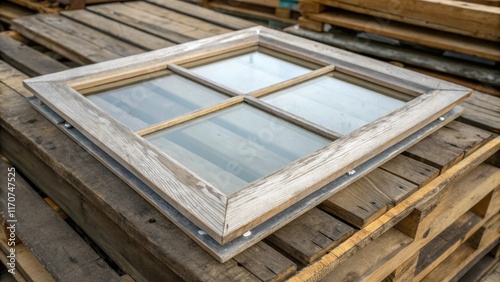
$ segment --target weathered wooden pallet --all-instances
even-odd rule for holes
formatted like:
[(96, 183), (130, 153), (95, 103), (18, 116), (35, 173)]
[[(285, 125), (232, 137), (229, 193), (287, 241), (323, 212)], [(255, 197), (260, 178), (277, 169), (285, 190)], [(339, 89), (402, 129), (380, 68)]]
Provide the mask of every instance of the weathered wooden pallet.
[[(406, 269), (416, 269), (419, 259), (415, 253), (437, 237), (453, 242), (443, 231), (448, 226), (474, 226), (466, 232), (469, 239), (478, 230), (488, 230), (488, 216), (481, 216), (481, 206), (491, 206), (492, 185), (499, 175), (490, 165), (482, 164), (487, 157), (497, 151), (500, 145), (493, 134), (477, 127), (497, 132), (499, 124), (491, 113), (497, 112), (498, 98), (476, 94), (463, 104), (470, 110), (461, 122), (453, 122), (366, 177), (345, 189), (346, 193), (330, 199), (321, 206), (310, 211), (242, 254), (223, 264), (216, 261), (113, 174), (64, 134), (56, 127), (32, 109), (24, 97), (32, 95), (20, 83), (26, 76), (0, 61), (0, 99), (7, 102), (0, 105), (0, 146), (3, 153), (9, 157), (28, 178), (50, 196), (123, 269), (136, 280), (241, 280), (246, 281), (283, 280), (291, 276), (299, 281), (325, 276), (327, 271), (335, 270), (338, 275), (353, 265), (351, 259), (361, 262), (362, 252), (369, 249), (372, 260), (354, 272), (362, 277), (393, 278), (402, 277)], [(11, 58), (11, 62), (21, 64), (24, 72), (42, 74), (54, 71), (41, 67), (47, 58), (39, 58), (22, 46), (11, 44), (2, 52)], [(118, 33), (102, 39), (103, 46), (117, 40), (145, 50), (125, 34)], [(88, 20), (84, 11), (70, 12), (66, 17), (87, 25)], [(444, 262), (444, 256), (459, 249), (455, 240), (438, 260)], [(15, 55), (16, 49), (31, 53), (31, 60), (27, 61)], [(446, 185), (463, 176), (464, 185)], [(158, 38), (132, 24), (127, 27)], [(400, 248), (386, 248), (391, 242), (401, 243)], [(60, 45), (62, 49), (70, 49), (69, 41)], [(92, 57), (78, 52), (80, 57), (90, 61)], [(458, 204), (450, 207), (450, 199), (456, 200)], [(485, 249), (470, 255), (478, 257)], [(470, 215), (471, 206), (478, 206)], [(432, 230), (423, 238), (429, 226)], [(469, 195), (473, 201), (464, 201)], [(122, 23), (101, 17), (118, 24)]]

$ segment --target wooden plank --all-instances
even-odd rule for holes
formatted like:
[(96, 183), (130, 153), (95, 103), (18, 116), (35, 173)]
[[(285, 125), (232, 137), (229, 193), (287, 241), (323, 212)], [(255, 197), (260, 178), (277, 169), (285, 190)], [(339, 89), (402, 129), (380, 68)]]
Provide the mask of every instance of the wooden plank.
[(355, 230), (350, 226), (331, 216), (317, 208), (312, 209), (277, 231), (271, 234), (267, 239), (296, 259), (305, 264), (311, 263), (337, 246), (353, 234)]
[(380, 168), (396, 175), (414, 184), (418, 185), (418, 187), (422, 187), (431, 181), (439, 175), (439, 170), (431, 166), (413, 159), (402, 154), (397, 156), (393, 159), (382, 165)]
[(257, 25), (256, 24), (242, 19), (224, 14), (217, 12), (188, 3), (182, 1), (174, 0), (146, 0), (149, 2), (166, 8), (177, 12), (186, 14), (190, 16), (228, 28), (235, 30), (243, 29), (252, 27)]
[(482, 219), (480, 217), (471, 212), (467, 212), (458, 219), (438, 236), (428, 243), (421, 249), (415, 275), (415, 280), (419, 281), (429, 273), (452, 253), (467, 239), (472, 235), (470, 231), (474, 229)]
[(337, 193), (322, 203), (319, 207), (324, 210), (342, 219), (359, 228), (362, 228), (379, 217), (387, 211), (388, 207), (392, 205), (392, 200), (386, 195), (378, 189), (380, 181), (386, 183), (385, 179), (386, 175), (378, 168)]
[(31, 15), (33, 14), (33, 12), (20, 6), (14, 4), (6, 1), (2, 1), (1, 3), (0, 1), (0, 21), (10, 24), (12, 20), (18, 18)]
[(61, 15), (86, 25), (120, 40), (131, 44), (146, 50), (155, 50), (175, 45), (175, 43), (152, 35), (132, 27), (85, 10), (77, 10), (73, 11), (67, 11), (61, 12)]
[(463, 244), (454, 252), (448, 257), (437, 267), (423, 279), (421, 281), (425, 282), (438, 281), (457, 281), (460, 277), (460, 273), (462, 269), (467, 267), (469, 263), (478, 257), (482, 257), (484, 251), (490, 249), (499, 242), (499, 238), (495, 238), (495, 240), (490, 241), (491, 246), (483, 247), (479, 249), (475, 249), (471, 247), (467, 244)]
[(40, 13), (55, 14), (59, 13), (61, 9), (60, 10), (59, 6), (57, 2), (44, 1), (30, 0), (9, 0), (9, 1), (36, 11)]
[(393, 256), (409, 245), (412, 241), (412, 239), (396, 229), (389, 229), (389, 230), (345, 261), (341, 264), (332, 272), (325, 277), (325, 281), (360, 281), (365, 280), (364, 275), (367, 272), (379, 267), (383, 267), (384, 261)]
[(135, 9), (144, 11), (159, 16), (164, 19), (167, 19), (184, 24), (185, 25), (193, 27), (195, 31), (189, 33), (190, 35), (199, 39), (230, 32), (231, 30), (193, 17), (166, 9), (160, 8), (156, 5), (145, 2), (139, 1), (132, 2), (128, 2), (124, 3), (126, 5)]
[(399, 21), (445, 31), (496, 41), (500, 41), (500, 34), (498, 28), (499, 22), (500, 8), (486, 6), (468, 3), (461, 1), (445, 0), (447, 1), (429, 0), (422, 1), (408, 0), (402, 2), (399, 6), (392, 8), (384, 1), (380, 0), (373, 1), (369, 0), (318, 0), (318, 2), (328, 6), (336, 7), (390, 20), (390, 24), (393, 24), (392, 20)]
[(463, 104), (465, 111), (459, 119), (463, 122), (492, 132), (500, 135), (500, 109), (498, 105), (500, 105), (500, 98), (489, 95), (476, 91), (474, 91), (471, 96), (471, 97), (464, 101)]
[(247, 17), (254, 18), (262, 20), (268, 20), (275, 21), (290, 25), (295, 24), (297, 20), (290, 18), (284, 18), (274, 15), (274, 9), (265, 7), (260, 7), (244, 3), (240, 3), (237, 6), (217, 1), (210, 1), (208, 6), (212, 9), (223, 11), (234, 15)]
[(459, 122), (452, 122), (442, 129), (432, 134), (420, 142), (408, 149), (405, 154), (413, 158), (428, 164), (443, 171), (447, 169), (475, 150), (494, 136), (490, 133)]
[(316, 22), (327, 23), (336, 26), (378, 34), (402, 40), (413, 42), (440, 49), (453, 51), (476, 56), (482, 57), (493, 60), (500, 60), (499, 44), (480, 39), (476, 39), (461, 35), (452, 34), (444, 32), (393, 21), (389, 24), (379, 21), (375, 18), (368, 16), (339, 10), (334, 12), (325, 12), (318, 14), (307, 14), (307, 18)]
[(75, 36), (70, 35), (55, 28), (41, 22), (36, 17), (25, 17), (13, 20), (12, 28), (20, 33), (24, 36), (78, 63), (85, 64), (100, 62), (112, 59), (118, 58), (121, 56), (104, 49), (92, 43)]
[(119, 40), (81, 24), (64, 17), (38, 14), (40, 15), (33, 16), (39, 21), (73, 36), (92, 43), (104, 49), (124, 57), (144, 52), (144, 49), (139, 48)]
[(246, 269), (262, 281), (283, 281), (295, 273), (297, 268), (296, 264), (291, 261), (280, 254), (274, 249), (262, 242), (259, 242), (251, 248), (246, 251), (235, 256), (233, 260), (237, 261), (238, 265)]
[(22, 71), (29, 76), (36, 76), (66, 70), (68, 67), (49, 57), (9, 37), (4, 36), (0, 36), (0, 57), (5, 61)]
[(169, 19), (163, 17), (152, 13), (137, 9), (127, 5), (119, 3), (108, 4), (87, 7), (87, 9), (91, 11), (123, 23), (168, 40), (177, 43), (183, 43), (194, 40), (212, 36), (213, 34), (200, 30), (194, 26), (190, 26), (186, 24)]
[(19, 82), (23, 80), (29, 78), (26, 75), (4, 62), (0, 60), (0, 83), (12, 89), (18, 93), (25, 97), (30, 97), (34, 95), (28, 90)]
[(494, 282), (500, 280), (500, 267), (499, 260), (494, 258), (494, 257), (487, 254), (476, 263), (459, 281), (462, 282), (477, 282), (481, 281), (486, 282)]
[[(59, 281), (80, 281), (95, 280), (118, 281), (119, 277), (91, 248), (87, 243), (62, 220), (25, 181), (18, 170), (15, 179), (15, 195), (22, 195), (22, 200), (16, 202), (16, 218), (19, 223), (16, 227), (16, 234), (28, 248), (27, 252), (31, 251), (37, 257), (53, 278)], [(5, 208), (6, 192), (0, 193), (1, 198), (0, 203)], [(3, 183), (7, 183), (6, 174), (0, 174), (0, 179)], [(0, 162), (0, 167), (2, 171), (7, 171), (7, 164)]]

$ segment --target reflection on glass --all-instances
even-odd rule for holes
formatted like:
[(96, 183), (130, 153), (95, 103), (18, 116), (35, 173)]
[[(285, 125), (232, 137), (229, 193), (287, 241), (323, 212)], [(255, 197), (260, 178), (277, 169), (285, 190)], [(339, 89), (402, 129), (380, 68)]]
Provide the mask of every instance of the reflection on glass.
[(229, 97), (210, 89), (177, 75), (166, 75), (150, 79), (140, 81), (136, 83), (116, 87), (102, 91), (96, 91), (87, 96), (87, 98), (130, 129), (135, 131), (156, 123), (164, 121), (219, 102)]
[(329, 140), (245, 104), (241, 104), (150, 135), (145, 137), (156, 146), (219, 189), (225, 194), (229, 194), (240, 189), (255, 180), (268, 175), (289, 163), (318, 149), (329, 143)]
[(206, 78), (225, 86), (243, 93), (247, 93), (308, 73), (311, 70), (268, 55), (258, 52), (251, 53), (235, 57), (209, 64), (193, 68), (190, 70)]
[(404, 105), (405, 102), (389, 97), (377, 92), (334, 78), (327, 76), (323, 76), (304, 83), (280, 91), (262, 98), (264, 101), (289, 112), (342, 134), (346, 134), (387, 114)]

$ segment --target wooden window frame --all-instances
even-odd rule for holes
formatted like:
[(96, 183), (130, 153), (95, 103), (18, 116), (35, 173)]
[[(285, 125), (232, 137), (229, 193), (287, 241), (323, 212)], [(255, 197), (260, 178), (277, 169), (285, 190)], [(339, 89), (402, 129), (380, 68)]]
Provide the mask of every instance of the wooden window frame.
[[(317, 190), (379, 154), (441, 116), (470, 95), (469, 89), (409, 71), (384, 63), (312, 41), (262, 27), (255, 27), (146, 53), (25, 80), (25, 86), (33, 92), (35, 96), (147, 185), (170, 204), (220, 244), (224, 245), (281, 212)], [(333, 70), (415, 97), (401, 108), (334, 141), (325, 147), (287, 165), (276, 172), (257, 180), (240, 190), (227, 196), (221, 193), (209, 183), (197, 176), (136, 133), (121, 124), (80, 94), (79, 90), (169, 68), (175, 72), (186, 72), (181, 67), (169, 67), (253, 46), (261, 46), (325, 66), (306, 78), (310, 79)], [(243, 96), (230, 98), (223, 103), (223, 108), (244, 101), (258, 108), (258, 101), (253, 98), (298, 82), (289, 80)], [(176, 118), (165, 126), (170, 126), (220, 109), (220, 107), (210, 107)], [(316, 127), (312, 131), (335, 138), (340, 137), (322, 128)], [(296, 122), (311, 130), (306, 121), (297, 120)], [(213, 89), (228, 90), (220, 85), (210, 85)], [(197, 82), (198, 78), (187, 72), (186, 76)], [(282, 113), (277, 111), (276, 116), (281, 117)]]

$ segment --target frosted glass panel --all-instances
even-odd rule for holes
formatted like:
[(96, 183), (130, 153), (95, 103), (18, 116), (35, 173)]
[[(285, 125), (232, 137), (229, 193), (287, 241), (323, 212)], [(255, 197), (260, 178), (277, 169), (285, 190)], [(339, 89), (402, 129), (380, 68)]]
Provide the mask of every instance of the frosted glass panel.
[(329, 140), (247, 105), (241, 104), (190, 122), (146, 136), (149, 141), (219, 189), (224, 193), (229, 194), (245, 186), (255, 180), (268, 175), (297, 159), (310, 153), (322, 147), (330, 142)]
[(405, 102), (389, 97), (377, 92), (334, 78), (327, 76), (323, 76), (304, 83), (280, 91), (262, 98), (266, 102), (308, 120), (342, 134), (346, 134), (387, 114), (404, 105)]
[(243, 93), (248, 93), (307, 73), (311, 70), (268, 55), (258, 52), (251, 53), (239, 56), (198, 67), (192, 68), (191, 71), (220, 84)]
[(140, 81), (129, 85), (115, 87), (112, 89), (93, 93), (86, 97), (116, 119), (132, 130), (138, 130), (146, 127), (198, 109), (218, 103), (229, 97), (177, 75), (167, 75), (159, 77)]

